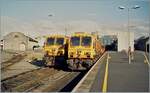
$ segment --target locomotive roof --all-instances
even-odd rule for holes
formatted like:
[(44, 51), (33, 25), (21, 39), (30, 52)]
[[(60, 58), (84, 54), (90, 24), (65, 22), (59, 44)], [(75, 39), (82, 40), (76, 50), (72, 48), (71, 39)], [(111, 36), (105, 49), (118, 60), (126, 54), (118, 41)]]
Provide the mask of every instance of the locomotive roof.
[(83, 32), (81, 33), (77, 32), (79, 33), (75, 33), (71, 36), (93, 36), (91, 34)]
[(45, 36), (46, 38), (53, 37), (63, 37), (63, 38), (67, 36), (63, 35), (60, 35), (56, 34), (58, 35), (49, 35)]

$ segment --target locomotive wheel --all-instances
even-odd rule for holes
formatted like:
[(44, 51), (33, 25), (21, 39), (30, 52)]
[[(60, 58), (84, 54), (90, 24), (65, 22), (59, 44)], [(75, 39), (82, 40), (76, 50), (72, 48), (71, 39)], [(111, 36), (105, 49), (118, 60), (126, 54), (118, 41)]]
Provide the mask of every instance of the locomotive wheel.
[(55, 62), (55, 57), (50, 57), (50, 65), (53, 66), (54, 66)]
[(82, 66), (82, 63), (81, 65), (79, 59), (70, 59), (66, 62), (68, 63), (68, 68), (72, 70), (77, 70), (78, 71), (82, 70), (86, 70), (86, 68)]
[(78, 59), (76, 59), (74, 60), (75, 66), (74, 65), (75, 69), (78, 69), (80, 67), (80, 63)]
[(77, 70), (80, 66), (79, 63), (76, 63), (76, 68)]
[(86, 68), (89, 69), (93, 64), (92, 60), (86, 60), (86, 64), (87, 64)]
[(82, 62), (82, 66), (86, 68), (89, 68), (89, 64), (85, 63), (87, 62)]
[(68, 61), (67, 59), (68, 68), (72, 70), (73, 70), (73, 69), (75, 65), (74, 60), (73, 59), (69, 59)]
[(53, 66), (54, 64), (54, 58), (53, 57), (49, 57), (47, 56), (43, 59), (45, 59), (45, 65), (48, 66)]

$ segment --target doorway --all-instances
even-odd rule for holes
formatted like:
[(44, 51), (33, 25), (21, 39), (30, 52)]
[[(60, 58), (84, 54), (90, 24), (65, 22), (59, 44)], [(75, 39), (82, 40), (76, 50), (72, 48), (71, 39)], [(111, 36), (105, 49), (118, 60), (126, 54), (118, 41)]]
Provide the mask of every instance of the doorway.
[(25, 51), (26, 50), (25, 45), (26, 44), (22, 43), (20, 45), (20, 51)]

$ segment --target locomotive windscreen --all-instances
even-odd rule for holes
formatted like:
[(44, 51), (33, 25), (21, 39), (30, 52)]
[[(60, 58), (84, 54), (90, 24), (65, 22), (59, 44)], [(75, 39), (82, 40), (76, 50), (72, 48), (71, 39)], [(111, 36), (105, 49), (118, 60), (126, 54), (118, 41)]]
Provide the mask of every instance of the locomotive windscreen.
[(47, 45), (54, 45), (54, 40), (56, 39), (52, 38), (47, 38)]
[(79, 46), (80, 44), (80, 37), (71, 37), (71, 45), (74, 46)]
[(91, 44), (91, 37), (82, 37), (82, 41), (81, 45), (84, 46), (90, 46)]
[(57, 38), (56, 43), (56, 45), (63, 45), (64, 43), (64, 38)]

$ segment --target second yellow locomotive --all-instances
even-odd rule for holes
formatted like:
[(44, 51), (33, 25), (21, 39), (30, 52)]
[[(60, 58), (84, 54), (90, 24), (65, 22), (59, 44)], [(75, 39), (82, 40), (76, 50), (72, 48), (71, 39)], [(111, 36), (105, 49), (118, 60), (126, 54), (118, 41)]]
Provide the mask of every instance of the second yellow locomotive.
[(102, 54), (105, 50), (104, 48), (98, 40), (97, 37), (91, 34), (86, 33), (82, 32), (78, 32), (71, 35), (71, 36), (69, 40), (68, 49), (68, 58), (67, 62), (70, 69), (76, 70), (80, 70), (87, 69), (93, 65), (95, 61), (95, 60), (99, 55), (103, 55)]

